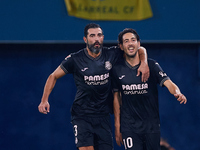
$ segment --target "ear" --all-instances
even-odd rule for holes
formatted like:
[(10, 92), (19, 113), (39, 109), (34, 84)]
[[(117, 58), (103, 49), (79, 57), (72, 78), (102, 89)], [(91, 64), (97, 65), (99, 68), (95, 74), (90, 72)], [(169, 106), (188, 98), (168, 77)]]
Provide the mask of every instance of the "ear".
[(123, 51), (123, 47), (122, 44), (119, 44), (120, 49)]
[(138, 41), (138, 47), (140, 47), (140, 41)]
[(83, 39), (85, 43), (87, 43), (87, 39), (84, 35)]

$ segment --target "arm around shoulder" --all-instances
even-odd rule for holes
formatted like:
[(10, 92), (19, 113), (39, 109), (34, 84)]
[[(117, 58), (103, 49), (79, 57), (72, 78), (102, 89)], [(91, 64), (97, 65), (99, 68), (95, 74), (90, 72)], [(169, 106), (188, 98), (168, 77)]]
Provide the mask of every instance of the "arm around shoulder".
[(147, 59), (147, 53), (146, 48), (145, 48), (141, 46), (140, 46), (138, 50), (138, 52), (140, 59), (141, 63), (145, 63), (148, 64)]
[(138, 51), (139, 56), (141, 64), (140, 65), (138, 69), (138, 71), (137, 76), (141, 75), (139, 74), (142, 73), (142, 80), (141, 78), (142, 82), (146, 82), (148, 80), (150, 73), (148, 65), (147, 57), (147, 53), (145, 48), (144, 47), (140, 47)]

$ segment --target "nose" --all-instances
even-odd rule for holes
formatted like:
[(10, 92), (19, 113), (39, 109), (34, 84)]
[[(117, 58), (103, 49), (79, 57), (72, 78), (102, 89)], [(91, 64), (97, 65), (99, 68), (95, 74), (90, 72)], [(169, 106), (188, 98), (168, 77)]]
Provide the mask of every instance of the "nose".
[(133, 42), (132, 41), (128, 43), (128, 46), (133, 46)]
[(131, 39), (129, 42), (129, 45), (133, 44), (133, 41)]
[(99, 41), (100, 38), (97, 36), (96, 35), (94, 39), (96, 40), (94, 41)]

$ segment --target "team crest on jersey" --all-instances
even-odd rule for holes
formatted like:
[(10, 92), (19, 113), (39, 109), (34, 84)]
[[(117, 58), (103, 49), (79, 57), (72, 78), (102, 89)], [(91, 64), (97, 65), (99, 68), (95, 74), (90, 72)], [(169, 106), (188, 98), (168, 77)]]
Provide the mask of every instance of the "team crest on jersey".
[(159, 73), (162, 77), (167, 76), (167, 74), (161, 71)]
[(108, 71), (109, 70), (112, 68), (112, 63), (111, 65), (110, 61), (106, 61), (105, 63), (105, 67)]
[(72, 56), (70, 55), (69, 55), (64, 59), (66, 60)]

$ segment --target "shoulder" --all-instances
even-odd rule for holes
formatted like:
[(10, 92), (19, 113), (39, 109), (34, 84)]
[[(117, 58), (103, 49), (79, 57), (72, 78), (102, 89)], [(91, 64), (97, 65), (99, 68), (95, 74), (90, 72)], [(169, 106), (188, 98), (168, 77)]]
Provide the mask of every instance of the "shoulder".
[(148, 58), (148, 63), (156, 63), (157, 61), (151, 58)]
[(71, 56), (75, 57), (78, 56), (82, 55), (83, 54), (85, 49), (82, 49), (76, 52), (72, 53), (71, 52)]
[(84, 51), (84, 49), (83, 49), (81, 50), (80, 50), (76, 52), (72, 53), (65, 57), (65, 58), (62, 62), (62, 64), (71, 63), (72, 63), (77, 59), (81, 57), (83, 56), (81, 56)]
[(103, 47), (103, 51), (110, 52), (119, 52), (120, 50), (118, 46), (113, 46), (111, 47)]
[(78, 51), (70, 54), (65, 58), (65, 60), (70, 59), (74, 59), (82, 57), (84, 52), (84, 49), (82, 49)]
[(149, 67), (153, 66), (158, 65), (158, 62), (156, 60), (149, 58), (148, 59), (148, 63)]
[(114, 62), (115, 64), (117, 60), (123, 56), (123, 51), (118, 48), (120, 47), (116, 46), (111, 46), (113, 47), (107, 47), (103, 48), (103, 53), (104, 55), (108, 55), (110, 58), (114, 60)]

